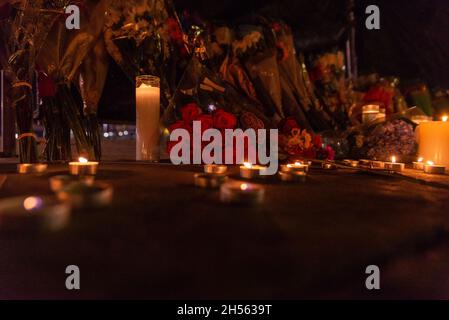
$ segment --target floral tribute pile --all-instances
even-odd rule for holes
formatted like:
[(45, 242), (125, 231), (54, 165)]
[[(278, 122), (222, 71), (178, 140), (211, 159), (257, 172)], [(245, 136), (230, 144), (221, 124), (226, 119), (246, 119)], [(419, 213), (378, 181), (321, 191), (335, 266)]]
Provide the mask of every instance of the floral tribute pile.
[[(249, 128), (248, 123), (253, 124), (252, 128), (257, 127), (254, 123), (259, 124), (259, 128), (263, 130), (263, 123), (258, 123), (256, 118), (250, 113), (244, 113), (239, 120), (235, 115), (222, 109), (217, 109), (209, 114), (203, 113), (201, 108), (195, 103), (189, 103), (180, 108), (181, 118), (168, 127), (170, 134), (177, 129), (185, 129), (190, 135), (191, 158), (192, 152), (193, 140), (196, 138), (201, 139), (201, 137), (194, 137), (193, 122), (201, 122), (201, 136), (207, 129), (216, 129), (221, 132), (223, 137), (226, 129), (234, 129), (241, 127)], [(279, 123), (279, 153), (291, 158), (333, 160), (335, 153), (333, 149), (329, 146), (325, 146), (320, 135), (314, 135), (305, 129), (301, 130), (298, 124), (294, 118), (286, 118)], [(224, 164), (227, 152), (232, 151), (234, 156), (234, 164), (238, 164), (236, 157), (236, 142), (229, 146), (223, 138), (221, 158)], [(170, 141), (167, 146), (167, 151), (169, 155), (173, 148), (182, 141)], [(249, 150), (249, 143), (246, 139), (243, 153), (245, 160), (248, 158)], [(202, 142), (202, 150), (210, 143), (208, 142)]]

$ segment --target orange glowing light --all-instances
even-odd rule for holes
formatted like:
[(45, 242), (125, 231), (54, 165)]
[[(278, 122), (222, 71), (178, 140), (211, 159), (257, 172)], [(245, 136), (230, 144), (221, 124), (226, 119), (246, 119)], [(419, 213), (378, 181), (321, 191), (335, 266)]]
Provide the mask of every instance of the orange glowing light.
[(421, 156), (418, 160), (419, 163), (422, 163), (424, 160)]
[(248, 190), (249, 186), (246, 184), (241, 184), (240, 188), (243, 192), (244, 191)]
[(442, 117), (442, 121), (444, 122), (448, 122), (449, 118), (449, 116), (446, 115)]
[(80, 157), (79, 160), (80, 163), (88, 163), (88, 159), (84, 158), (85, 157)]
[(432, 161), (427, 161), (427, 164), (430, 166), (434, 166), (435, 163)]
[(245, 167), (248, 169), (252, 169), (253, 167), (253, 165), (251, 163), (247, 162), (245, 162), (244, 164), (244, 168)]
[(397, 160), (395, 156), (393, 156), (392, 159), (392, 163), (396, 163)]
[(43, 200), (37, 197), (29, 197), (24, 200), (23, 205), (25, 209), (25, 210), (30, 211), (37, 209), (41, 206)]

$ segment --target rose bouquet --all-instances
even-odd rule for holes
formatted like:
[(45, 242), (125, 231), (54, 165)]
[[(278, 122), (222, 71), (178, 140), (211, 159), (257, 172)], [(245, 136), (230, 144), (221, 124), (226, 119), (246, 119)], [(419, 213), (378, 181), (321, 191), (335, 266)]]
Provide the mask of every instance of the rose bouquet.
[[(193, 161), (193, 154), (192, 149), (194, 140), (201, 141), (203, 137), (194, 135), (196, 134), (193, 129), (193, 123), (198, 121), (201, 125), (201, 132), (198, 133), (201, 135), (208, 129), (217, 129), (222, 133), (222, 137), (224, 137), (224, 133), (226, 129), (233, 129), (237, 128), (238, 120), (236, 116), (222, 109), (218, 109), (209, 114), (203, 113), (200, 107), (195, 103), (190, 103), (180, 108), (181, 118), (168, 127), (170, 133), (177, 129), (185, 129), (190, 135), (190, 153), (191, 161)], [(226, 153), (232, 150), (235, 158), (235, 143), (233, 147), (226, 144), (224, 140), (222, 142), (222, 149), (219, 156), (224, 164)], [(180, 141), (173, 141), (168, 143), (167, 148), (168, 153), (170, 154), (173, 148), (180, 143), (183, 143)], [(201, 146), (201, 153), (208, 143), (203, 142)], [(183, 156), (180, 153), (179, 156)]]

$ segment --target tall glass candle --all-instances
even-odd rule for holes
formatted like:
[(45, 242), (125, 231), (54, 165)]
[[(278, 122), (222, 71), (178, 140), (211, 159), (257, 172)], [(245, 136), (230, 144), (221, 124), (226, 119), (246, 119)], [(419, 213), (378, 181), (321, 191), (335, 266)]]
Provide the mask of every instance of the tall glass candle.
[(429, 160), (449, 168), (449, 122), (447, 121), (447, 117), (443, 117), (442, 121), (437, 121), (422, 123), (418, 126), (416, 133), (419, 146), (419, 155), (425, 159)]
[(140, 76), (136, 78), (136, 160), (141, 161), (159, 161), (160, 157), (159, 143), (160, 141), (160, 78), (153, 76)]

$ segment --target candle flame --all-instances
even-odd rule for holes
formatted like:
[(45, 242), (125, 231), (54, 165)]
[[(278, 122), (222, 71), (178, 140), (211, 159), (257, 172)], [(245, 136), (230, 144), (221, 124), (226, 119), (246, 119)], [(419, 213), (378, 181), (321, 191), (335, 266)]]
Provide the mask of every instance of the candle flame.
[(32, 211), (41, 207), (42, 203), (42, 199), (37, 197), (29, 197), (24, 200), (23, 205), (26, 211)]
[(418, 159), (419, 164), (420, 163), (422, 163), (424, 159), (421, 157)]
[(248, 185), (246, 184), (241, 184), (240, 189), (243, 191), (248, 190)]
[(88, 163), (88, 159), (84, 158), (85, 157), (80, 157), (79, 160), (80, 163)]
[(246, 168), (251, 169), (252, 169), (253, 165), (251, 163), (247, 162), (245, 162), (244, 165)]
[(449, 116), (446, 115), (442, 117), (442, 121), (444, 122), (448, 122), (449, 118)]
[(431, 166), (435, 165), (434, 164), (434, 162), (432, 161), (427, 161), (427, 164)]
[(295, 166), (302, 166), (302, 163), (300, 162), (295, 162)]
[(392, 163), (396, 163), (397, 160), (395, 156), (394, 156), (390, 159), (392, 159)]

